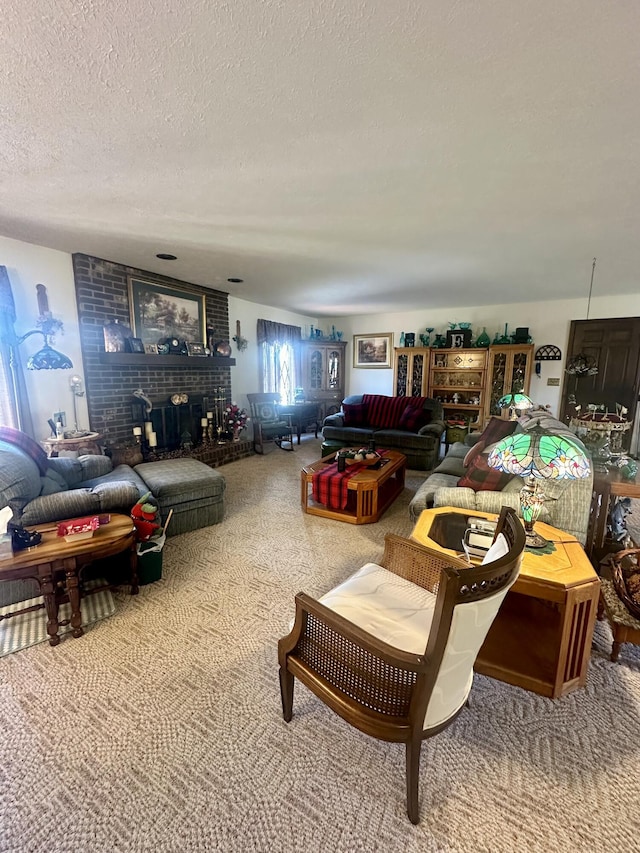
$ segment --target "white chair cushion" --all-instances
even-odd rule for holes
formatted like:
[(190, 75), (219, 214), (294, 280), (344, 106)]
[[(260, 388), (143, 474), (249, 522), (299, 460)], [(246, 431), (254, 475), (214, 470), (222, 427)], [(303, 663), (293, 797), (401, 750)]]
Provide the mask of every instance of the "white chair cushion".
[(372, 635), (394, 647), (415, 654), (424, 654), (433, 616), (436, 596), (421, 587), (406, 580), (376, 564), (368, 563), (320, 599), (321, 603)]
[(508, 541), (502, 532), (496, 538), (482, 560), (482, 565), (487, 564), (499, 559), (507, 554), (509, 550)]

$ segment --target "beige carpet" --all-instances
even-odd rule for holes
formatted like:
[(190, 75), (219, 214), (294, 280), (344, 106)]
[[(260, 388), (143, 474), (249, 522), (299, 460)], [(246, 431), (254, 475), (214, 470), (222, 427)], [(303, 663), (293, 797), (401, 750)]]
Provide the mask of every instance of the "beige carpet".
[(405, 814), (403, 747), (374, 741), (350, 728), (297, 684), (292, 724), (282, 722), (275, 645), (292, 618), (294, 592), (322, 593), (367, 560), (380, 556), (385, 532), (410, 533), (408, 506), (412, 491), (425, 475), (412, 475), (404, 493), (378, 525), (353, 526), (301, 514), (298, 467), (318, 455), (319, 442), (309, 436), (293, 454), (277, 451), (220, 468), (227, 481), (226, 516), (222, 524), (167, 541), (163, 581), (143, 588), (138, 598), (118, 593), (116, 615), (90, 627), (82, 639), (65, 638), (56, 649), (43, 644), (0, 659), (0, 851), (57, 851), (265, 851), (385, 851), (624, 851), (640, 849), (640, 655), (627, 645), (618, 664), (607, 661), (611, 636), (599, 625), (587, 688), (555, 702), (477, 675), (471, 705), (447, 731), (423, 745), (420, 796), (422, 824), (412, 827)]

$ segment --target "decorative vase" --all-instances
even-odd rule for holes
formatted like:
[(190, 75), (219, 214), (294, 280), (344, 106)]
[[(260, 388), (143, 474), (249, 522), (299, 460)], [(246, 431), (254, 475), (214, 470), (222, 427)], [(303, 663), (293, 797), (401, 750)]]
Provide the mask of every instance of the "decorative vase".
[(240, 440), (240, 434), (242, 430), (242, 427), (240, 427), (234, 426), (233, 431), (233, 441), (235, 442), (239, 442)]
[(486, 327), (483, 327), (482, 333), (478, 337), (476, 341), (476, 346), (482, 348), (490, 346), (491, 340), (489, 336), (486, 331)]

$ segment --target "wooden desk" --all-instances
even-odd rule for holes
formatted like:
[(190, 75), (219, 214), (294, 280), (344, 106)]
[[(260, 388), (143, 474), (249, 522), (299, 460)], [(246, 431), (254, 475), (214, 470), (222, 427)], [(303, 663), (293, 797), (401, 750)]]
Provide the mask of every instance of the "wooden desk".
[[(474, 668), (478, 672), (551, 698), (559, 697), (585, 685), (599, 595), (600, 582), (581, 545), (573, 536), (543, 523), (537, 522), (535, 530), (555, 544), (555, 551), (549, 554), (538, 554), (531, 550), (525, 550), (519, 577), (507, 595), (480, 651)], [(497, 519), (496, 515), (448, 507), (422, 511), (412, 533), (412, 539), (443, 553), (460, 556), (462, 544), (455, 550), (444, 547), (429, 534), (440, 537), (433, 526), (439, 516), (450, 514)], [(446, 525), (446, 519), (441, 519), (439, 527)]]
[(628, 497), (634, 499), (640, 499), (640, 474), (633, 480), (624, 480), (618, 468), (614, 468), (605, 472), (594, 471), (594, 479), (589, 524), (585, 549), (594, 565), (598, 564), (603, 555), (605, 544), (607, 522), (613, 502), (618, 498)]
[[(12, 558), (0, 560), (0, 581), (32, 578), (38, 582), (47, 614), (47, 631), (50, 645), (57, 645), (60, 640), (58, 633), (58, 607), (66, 595), (71, 605), (71, 621), (73, 637), (79, 637), (83, 634), (80, 599), (80, 576), (83, 569), (95, 560), (128, 551), (131, 581), (131, 594), (138, 593), (136, 540), (133, 522), (128, 516), (112, 514), (109, 523), (98, 528), (90, 539), (68, 542), (57, 534), (57, 523), (37, 526), (29, 529), (42, 532), (42, 540), (38, 545), (15, 553)], [(15, 611), (2, 618), (9, 618), (22, 612), (17, 603)]]

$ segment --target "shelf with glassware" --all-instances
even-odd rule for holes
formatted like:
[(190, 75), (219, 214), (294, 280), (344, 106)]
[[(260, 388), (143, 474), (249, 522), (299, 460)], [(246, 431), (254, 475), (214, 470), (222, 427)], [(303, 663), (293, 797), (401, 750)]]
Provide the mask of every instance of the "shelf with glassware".
[(304, 401), (318, 403), (318, 418), (321, 424), (325, 417), (339, 411), (345, 394), (345, 358), (346, 342), (335, 340), (302, 339), (300, 343), (301, 386), (304, 394)]
[(455, 349), (432, 349), (430, 357), (428, 395), (441, 401), (446, 421), (459, 421), (474, 428), (481, 428), (483, 421), (487, 353), (487, 349)]
[(492, 345), (489, 349), (487, 372), (487, 391), (485, 395), (486, 407), (484, 413), (485, 421), (493, 416), (508, 419), (509, 415), (508, 408), (499, 408), (497, 404), (501, 398), (512, 393), (520, 393), (529, 394), (534, 348), (534, 344), (513, 344), (511, 345)]
[(394, 351), (394, 376), (393, 380), (394, 396), (421, 397), (428, 396), (427, 392), (429, 380), (429, 355), (432, 350), (428, 347), (396, 347)]

